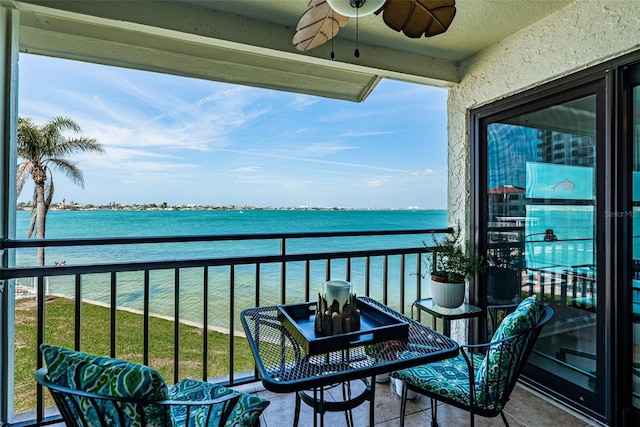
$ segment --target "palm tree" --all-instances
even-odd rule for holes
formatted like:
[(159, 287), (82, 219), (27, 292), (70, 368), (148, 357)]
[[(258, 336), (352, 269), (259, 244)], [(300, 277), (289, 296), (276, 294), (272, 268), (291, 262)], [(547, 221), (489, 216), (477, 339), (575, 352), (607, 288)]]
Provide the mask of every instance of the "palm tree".
[[(58, 116), (41, 126), (36, 125), (31, 119), (18, 118), (18, 143), (17, 149), (18, 157), (24, 161), (18, 165), (17, 176), (17, 191), (19, 195), (28, 176), (32, 177), (35, 185), (33, 199), (34, 208), (29, 229), (27, 233), (27, 238), (31, 238), (35, 229), (37, 238), (41, 239), (45, 238), (46, 216), (53, 197), (54, 187), (52, 169), (62, 172), (74, 183), (84, 189), (84, 180), (82, 172), (75, 163), (69, 160), (67, 156), (80, 152), (92, 152), (100, 154), (105, 153), (102, 145), (92, 138), (83, 137), (69, 138), (62, 134), (66, 131), (80, 133), (80, 126), (70, 118)], [(44, 247), (40, 247), (38, 251), (38, 265), (44, 265)]]

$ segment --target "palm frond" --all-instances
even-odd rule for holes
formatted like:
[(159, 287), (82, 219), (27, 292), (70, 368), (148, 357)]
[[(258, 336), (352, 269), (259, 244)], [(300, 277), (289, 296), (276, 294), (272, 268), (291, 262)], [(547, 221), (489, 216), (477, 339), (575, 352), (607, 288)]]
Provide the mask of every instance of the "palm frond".
[(19, 118), (18, 123), (18, 135), (17, 152), (18, 156), (28, 161), (37, 162), (40, 160), (45, 138), (40, 129), (31, 119), (27, 119)]
[(78, 134), (81, 130), (80, 126), (73, 120), (71, 118), (62, 116), (57, 116), (48, 122), (43, 126), (43, 132), (49, 140), (53, 141), (61, 135), (62, 131), (66, 130), (71, 131)]
[(17, 195), (20, 195), (25, 183), (27, 179), (30, 175), (33, 164), (29, 160), (18, 165), (17, 176), (17, 180), (16, 187)]
[(82, 137), (61, 141), (52, 148), (51, 157), (62, 157), (81, 152), (91, 152), (101, 154), (106, 153), (101, 144), (100, 144), (93, 138)]
[[(82, 171), (77, 167), (76, 163), (66, 159), (60, 158), (52, 158), (47, 161), (47, 164), (51, 164), (55, 169), (61, 172), (75, 184), (84, 189), (84, 179)], [(51, 176), (51, 182), (54, 180)]]

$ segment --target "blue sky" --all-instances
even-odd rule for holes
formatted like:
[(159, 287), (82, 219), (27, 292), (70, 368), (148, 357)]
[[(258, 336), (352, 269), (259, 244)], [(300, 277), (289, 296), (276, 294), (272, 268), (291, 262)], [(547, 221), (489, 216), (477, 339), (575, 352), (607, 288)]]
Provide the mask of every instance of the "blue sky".
[[(84, 173), (85, 189), (76, 186), (60, 173), (54, 175), (55, 191), (53, 202), (72, 201), (83, 204), (134, 203), (224, 205), (349, 207), (354, 208), (406, 208), (411, 206), (446, 209), (447, 152), (446, 115), (446, 90), (384, 79), (362, 104), (304, 95), (43, 57), (21, 53), (19, 60), (20, 77), (19, 114), (41, 124), (55, 116), (69, 116), (81, 126), (83, 135), (98, 139), (108, 153), (104, 156), (78, 155), (73, 158)], [(25, 186), (18, 201), (31, 201), (33, 186)]]

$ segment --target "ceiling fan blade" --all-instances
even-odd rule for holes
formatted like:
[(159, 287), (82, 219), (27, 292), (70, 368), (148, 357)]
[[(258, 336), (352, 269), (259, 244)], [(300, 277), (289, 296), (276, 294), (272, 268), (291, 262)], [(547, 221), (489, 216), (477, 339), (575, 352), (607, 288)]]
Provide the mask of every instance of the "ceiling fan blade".
[(339, 29), (347, 24), (349, 18), (339, 14), (333, 10), (325, 0), (309, 0), (308, 8), (301, 17), (298, 23), (293, 39), (293, 43), (298, 50), (305, 51), (321, 45), (337, 35)]
[(407, 36), (411, 38), (418, 38), (422, 36), (429, 37), (439, 34), (444, 33), (448, 28), (454, 18), (456, 13), (455, 0), (388, 0), (382, 11), (383, 19), (387, 26), (397, 31), (401, 31)]

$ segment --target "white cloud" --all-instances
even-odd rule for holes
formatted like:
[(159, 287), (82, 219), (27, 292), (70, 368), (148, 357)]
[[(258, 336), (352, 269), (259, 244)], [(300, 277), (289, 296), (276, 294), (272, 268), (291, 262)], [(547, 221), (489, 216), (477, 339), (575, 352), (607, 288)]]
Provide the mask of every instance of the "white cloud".
[(315, 104), (319, 102), (319, 98), (316, 98), (311, 96), (301, 95), (297, 95), (289, 104), (290, 107), (296, 110), (303, 110), (310, 106)]
[(428, 168), (430, 169), (426, 169), (418, 171), (413, 171), (409, 174), (412, 176), (438, 176), (443, 175), (443, 171), (438, 171)]
[(241, 167), (233, 169), (229, 172), (237, 173), (241, 173), (244, 174), (249, 173), (253, 173), (257, 172), (262, 169), (263, 168), (261, 168), (257, 166), (244, 166), (246, 167)]
[(334, 143), (316, 143), (304, 147), (299, 150), (299, 154), (304, 155), (317, 155), (324, 156), (347, 150), (351, 150), (357, 148), (353, 146), (347, 146)]
[(389, 181), (386, 179), (373, 179), (375, 180), (371, 180), (367, 181), (367, 187), (380, 187), (386, 184)]
[(285, 160), (293, 160), (299, 162), (305, 162), (327, 164), (341, 166), (345, 166), (366, 169), (378, 170), (394, 172), (400, 172), (404, 173), (405, 171), (401, 169), (396, 169), (373, 165), (348, 162), (335, 161), (304, 157), (292, 156), (274, 153), (244, 150), (245, 151), (221, 148), (216, 150), (217, 151), (241, 154), (269, 158), (273, 158)]

